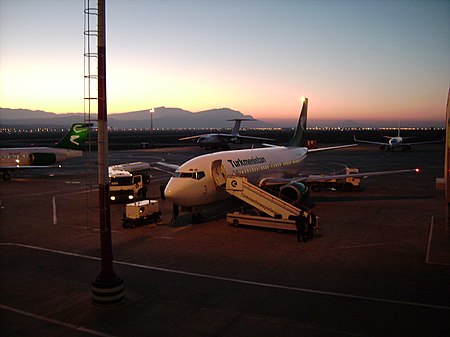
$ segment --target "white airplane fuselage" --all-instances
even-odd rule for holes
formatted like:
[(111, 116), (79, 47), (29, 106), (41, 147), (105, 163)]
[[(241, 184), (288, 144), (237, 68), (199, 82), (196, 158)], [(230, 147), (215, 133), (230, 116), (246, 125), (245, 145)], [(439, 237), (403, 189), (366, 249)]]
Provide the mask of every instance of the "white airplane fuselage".
[(308, 151), (306, 147), (295, 147), (273, 146), (274, 147), (228, 151), (222, 151), (204, 155), (191, 159), (179, 167), (175, 176), (170, 179), (165, 190), (165, 196), (175, 204), (182, 207), (199, 207), (226, 199), (230, 196), (220, 185), (224, 184), (226, 176), (237, 175), (243, 175), (256, 182), (265, 177), (298, 172), (298, 164), (305, 159)]
[(402, 146), (403, 141), (402, 137), (393, 137), (388, 140), (389, 147), (392, 150), (398, 149), (396, 148), (401, 148)]
[(35, 162), (42, 160), (49, 161), (44, 165), (50, 165), (54, 163), (60, 162), (70, 158), (81, 157), (82, 155), (82, 151), (68, 149), (44, 147), (31, 147), (29, 148), (8, 148), (0, 149), (0, 166), (5, 167), (18, 166), (16, 167), (25, 166), (30, 166), (35, 165)]

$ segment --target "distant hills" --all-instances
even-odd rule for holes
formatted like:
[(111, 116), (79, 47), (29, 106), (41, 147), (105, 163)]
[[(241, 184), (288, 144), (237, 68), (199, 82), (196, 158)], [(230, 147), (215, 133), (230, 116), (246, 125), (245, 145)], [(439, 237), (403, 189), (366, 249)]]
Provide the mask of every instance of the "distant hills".
[[(252, 115), (245, 115), (238, 111), (227, 108), (213, 109), (194, 113), (183, 109), (177, 108), (158, 107), (154, 108), (153, 117), (153, 128), (230, 128), (235, 124), (228, 119), (243, 118), (252, 119)], [(69, 113), (59, 114), (38, 110), (18, 109), (0, 108), (0, 127), (67, 127), (73, 123), (83, 121), (84, 117), (83, 113)], [(130, 112), (122, 113), (108, 114), (108, 126), (115, 128), (151, 128), (151, 118), (150, 109)], [(273, 126), (261, 121), (244, 123), (243, 127), (268, 127)]]
[[(250, 115), (245, 115), (238, 111), (227, 108), (213, 109), (197, 112), (193, 112), (177, 108), (158, 107), (153, 110), (153, 127), (170, 129), (187, 128), (230, 128), (235, 124), (228, 119), (243, 118), (254, 118)], [(67, 113), (59, 114), (37, 110), (20, 109), (0, 108), (0, 127), (34, 128), (39, 127), (57, 127), (66, 128), (75, 122), (80, 122), (84, 120), (83, 113)], [(114, 128), (138, 128), (149, 129), (151, 125), (150, 109), (121, 113), (108, 114), (108, 126)], [(327, 120), (316, 120), (312, 118), (308, 120), (308, 127), (395, 127), (399, 127), (399, 121), (379, 121)], [(277, 127), (296, 127), (298, 116), (288, 119), (279, 119), (274, 115), (273, 117), (251, 122), (243, 123), (243, 127), (252, 128)], [(414, 122), (400, 121), (401, 127), (442, 127), (444, 123), (440, 121), (418, 121)]]

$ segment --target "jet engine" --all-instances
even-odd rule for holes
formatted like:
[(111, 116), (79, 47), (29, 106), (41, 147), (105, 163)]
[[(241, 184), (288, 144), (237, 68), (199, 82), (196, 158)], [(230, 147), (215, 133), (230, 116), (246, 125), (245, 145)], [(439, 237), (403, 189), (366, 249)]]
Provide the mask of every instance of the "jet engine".
[(309, 191), (308, 187), (304, 184), (300, 182), (291, 182), (291, 183), (281, 186), (279, 190), (279, 198), (294, 205), (299, 204), (305, 201), (309, 196)]
[(57, 162), (57, 154), (53, 153), (31, 153), (29, 156), (30, 165), (33, 166), (42, 166), (51, 165)]

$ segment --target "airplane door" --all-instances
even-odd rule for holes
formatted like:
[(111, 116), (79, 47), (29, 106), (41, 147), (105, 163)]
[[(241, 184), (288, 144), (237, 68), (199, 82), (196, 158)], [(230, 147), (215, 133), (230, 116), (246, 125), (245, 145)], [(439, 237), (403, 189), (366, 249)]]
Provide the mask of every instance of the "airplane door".
[(218, 187), (219, 186), (224, 187), (226, 183), (226, 172), (222, 164), (222, 160), (215, 160), (212, 164), (212, 174), (214, 181)]

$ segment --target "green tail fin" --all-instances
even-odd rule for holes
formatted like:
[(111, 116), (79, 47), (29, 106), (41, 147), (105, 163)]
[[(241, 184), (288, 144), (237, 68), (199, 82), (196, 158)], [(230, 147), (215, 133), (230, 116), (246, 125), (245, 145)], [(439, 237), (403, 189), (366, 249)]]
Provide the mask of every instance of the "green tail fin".
[(296, 128), (294, 134), (287, 144), (288, 147), (305, 147), (306, 145), (306, 126), (307, 118), (308, 102), (308, 98), (304, 98), (303, 104), (299, 118), (297, 127)]
[(69, 132), (53, 147), (58, 148), (69, 149), (73, 150), (77, 150), (81, 151), (82, 149), (81, 144), (84, 142), (89, 131), (89, 124), (76, 123), (71, 126)]

